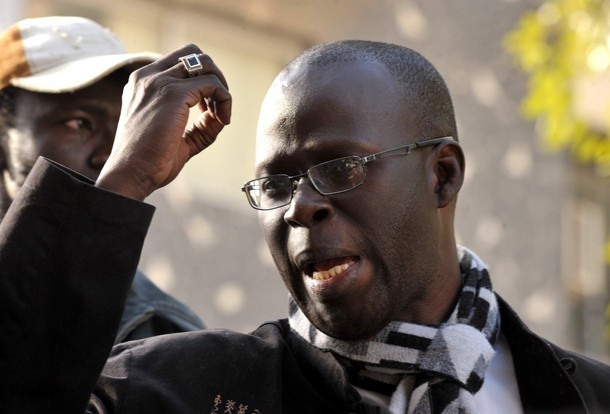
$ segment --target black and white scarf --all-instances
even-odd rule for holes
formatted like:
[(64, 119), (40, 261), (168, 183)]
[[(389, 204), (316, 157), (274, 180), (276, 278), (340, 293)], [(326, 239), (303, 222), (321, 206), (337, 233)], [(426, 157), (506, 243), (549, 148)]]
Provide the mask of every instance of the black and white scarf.
[(317, 348), (331, 351), (346, 368), (353, 385), (390, 396), (390, 410), (393, 414), (414, 413), (475, 413), (474, 395), (482, 386), (486, 369), (494, 353), (493, 346), (499, 333), (500, 325), (498, 307), (486, 266), (474, 253), (463, 247), (458, 246), (463, 282), (457, 305), (447, 321), (437, 325), (420, 325), (402, 322), (392, 322), (371, 339), (358, 341), (345, 341), (333, 338), (316, 329), (309, 321), (291, 298), (289, 320), (291, 328), (300, 336)]

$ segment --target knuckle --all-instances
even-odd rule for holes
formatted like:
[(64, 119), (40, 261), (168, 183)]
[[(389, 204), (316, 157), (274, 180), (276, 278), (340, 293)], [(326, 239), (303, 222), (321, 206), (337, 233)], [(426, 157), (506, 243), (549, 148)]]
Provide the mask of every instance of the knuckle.
[(145, 78), (145, 67), (141, 67), (133, 71), (129, 74), (129, 82), (134, 83), (138, 83), (143, 79)]
[(197, 53), (200, 53), (200, 49), (201, 50), (196, 44), (192, 43), (186, 43), (182, 48), (182, 49), (190, 51), (193, 51)]
[(204, 66), (210, 66), (214, 65), (214, 63), (211, 57), (207, 54), (202, 52), (199, 56), (200, 60)]
[(176, 93), (173, 85), (176, 81), (174, 79), (160, 74), (154, 74), (156, 75), (149, 76), (142, 78), (139, 82), (140, 87), (145, 91), (149, 91), (149, 93), (155, 94), (161, 97), (167, 96)]

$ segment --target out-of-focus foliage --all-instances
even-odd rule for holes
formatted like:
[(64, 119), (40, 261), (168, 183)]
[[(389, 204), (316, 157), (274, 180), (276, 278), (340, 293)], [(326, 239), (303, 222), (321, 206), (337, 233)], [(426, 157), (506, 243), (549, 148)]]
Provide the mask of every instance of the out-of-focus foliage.
[[(522, 103), (522, 111), (525, 117), (536, 120), (543, 147), (552, 150), (569, 149), (577, 161), (586, 164), (595, 164), (600, 174), (610, 175), (610, 141), (609, 137), (610, 113), (609, 99), (603, 100), (605, 108), (601, 108), (604, 121), (602, 126), (594, 125), (584, 116), (576, 112), (578, 82), (584, 79), (599, 79), (606, 75), (610, 78), (610, 0), (547, 0), (536, 10), (524, 14), (513, 31), (505, 37), (505, 47), (515, 58), (519, 66), (529, 74), (528, 92)], [(599, 91), (609, 97), (610, 91)], [(597, 84), (593, 81), (594, 90)]]

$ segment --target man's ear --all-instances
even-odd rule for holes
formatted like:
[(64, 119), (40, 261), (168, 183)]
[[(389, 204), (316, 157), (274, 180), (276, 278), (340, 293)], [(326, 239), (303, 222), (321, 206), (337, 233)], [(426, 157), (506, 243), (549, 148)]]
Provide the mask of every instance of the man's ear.
[(447, 206), (454, 200), (455, 200), (464, 180), (465, 162), (464, 155), (460, 145), (456, 142), (447, 142), (439, 145), (436, 149), (436, 155), (434, 167), (434, 171), (436, 179), (435, 189), (434, 190), (437, 197), (437, 204), (438, 208), (443, 208)]

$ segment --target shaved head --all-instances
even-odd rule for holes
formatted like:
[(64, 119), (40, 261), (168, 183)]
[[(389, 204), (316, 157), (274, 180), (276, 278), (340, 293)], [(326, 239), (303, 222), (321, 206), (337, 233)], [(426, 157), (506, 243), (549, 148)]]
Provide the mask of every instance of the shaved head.
[(428, 60), (418, 53), (408, 48), (402, 46), (380, 42), (356, 40), (345, 40), (312, 47), (292, 61), (280, 74), (279, 79), (289, 77), (303, 67), (321, 67), (338, 63), (347, 63), (361, 61), (373, 61), (381, 63), (392, 75), (401, 87), (400, 92), (404, 98), (405, 107), (412, 117), (419, 120), (421, 131), (429, 136), (453, 136), (457, 141), (458, 137), (454, 111), (449, 91), (442, 77), (436, 69)]

